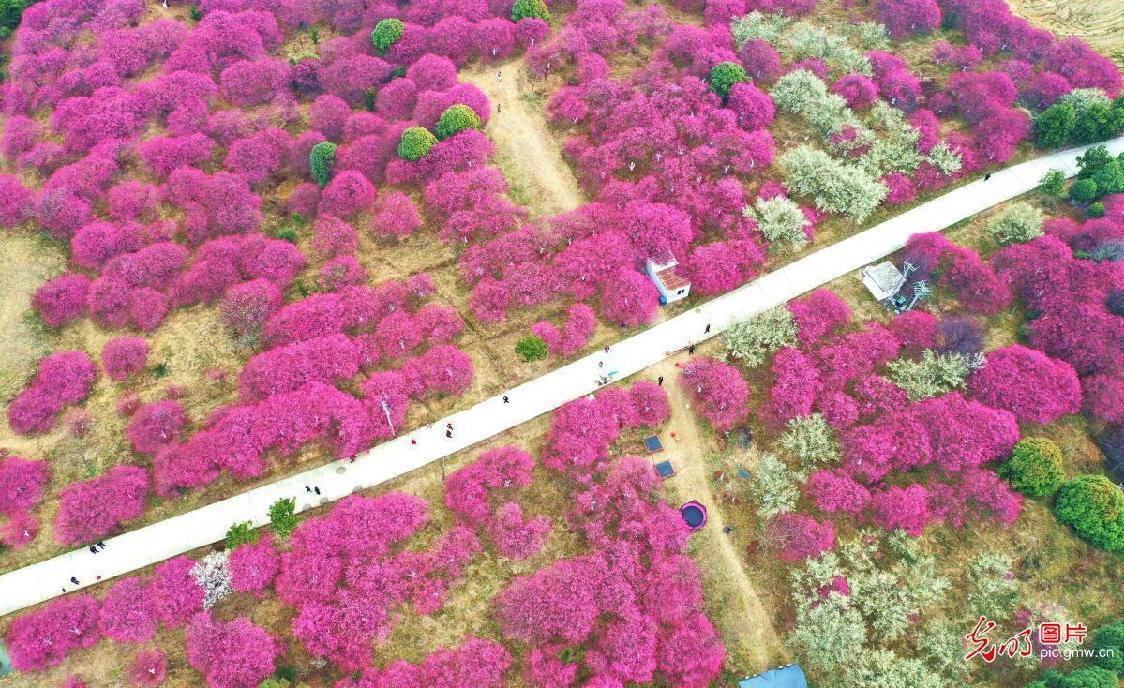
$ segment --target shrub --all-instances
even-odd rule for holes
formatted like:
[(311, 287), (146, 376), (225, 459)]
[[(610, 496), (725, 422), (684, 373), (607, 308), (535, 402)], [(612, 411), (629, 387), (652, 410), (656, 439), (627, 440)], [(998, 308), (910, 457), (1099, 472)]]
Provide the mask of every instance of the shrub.
[(387, 18), (379, 21), (370, 35), (371, 41), (376, 50), (379, 54), (383, 54), (401, 39), (405, 28), (401, 20), (394, 18)]
[(1066, 179), (1065, 173), (1062, 170), (1052, 169), (1045, 173), (1039, 183), (1038, 189), (1041, 193), (1050, 197), (1060, 197), (1064, 190), (1064, 186)]
[(1042, 211), (1026, 202), (1017, 202), (1010, 205), (988, 224), (987, 231), (992, 240), (1002, 246), (1006, 246), (1015, 243), (1024, 243), (1044, 234), (1042, 228), (1044, 219)]
[(1100, 667), (1124, 675), (1124, 618), (1113, 623), (1102, 626), (1095, 632), (1093, 639), (1093, 648), (1099, 651), (1092, 662)]
[(515, 351), (522, 357), (525, 362), (531, 362), (545, 359), (548, 354), (548, 347), (546, 341), (540, 337), (533, 335), (529, 335), (520, 339), (515, 346)]
[(9, 423), (14, 432), (25, 435), (50, 430), (54, 425), (57, 416), (64, 406), (80, 402), (89, 394), (97, 375), (96, 367), (86, 354), (80, 351), (66, 351), (52, 354), (39, 360), (36, 378), (12, 400), (8, 408)]
[(112, 640), (122, 643), (137, 643), (149, 641), (155, 636), (158, 622), (153, 605), (148, 581), (138, 576), (123, 579), (113, 585), (103, 598), (99, 616), (99, 625), (103, 633)]
[(758, 226), (764, 236), (772, 243), (784, 241), (794, 250), (799, 250), (807, 244), (808, 240), (806, 229), (810, 224), (807, 218), (796, 203), (782, 196), (764, 200), (759, 200), (757, 204)]
[(235, 548), (229, 557), (230, 583), (231, 589), (236, 592), (249, 592), (260, 595), (273, 581), (279, 570), (279, 557), (270, 538), (266, 537), (256, 543), (244, 544)]
[(1100, 195), (1097, 184), (1093, 179), (1079, 179), (1070, 186), (1069, 193), (1069, 199), (1077, 203), (1089, 203), (1095, 201)]
[(233, 550), (242, 545), (256, 543), (261, 535), (253, 527), (250, 521), (232, 524), (225, 534), (225, 542), (227, 550)]
[(299, 520), (295, 514), (295, 499), (291, 498), (283, 498), (273, 503), (270, 507), (270, 520), (273, 530), (279, 535), (285, 537), (289, 536), (296, 527), (299, 522)]
[(726, 99), (733, 84), (748, 82), (750, 79), (744, 68), (739, 63), (726, 61), (712, 67), (709, 78), (709, 85), (722, 99)]
[(310, 171), (315, 182), (322, 188), (327, 185), (331, 177), (335, 161), (337, 148), (336, 144), (328, 141), (321, 141), (312, 147), (309, 156), (309, 163)]
[(131, 684), (142, 688), (155, 687), (163, 684), (167, 676), (167, 660), (164, 652), (160, 650), (145, 650), (137, 653), (133, 661), (129, 665), (128, 674)]
[(1054, 509), (1059, 521), (1074, 528), (1079, 535), (1098, 547), (1119, 555), (1124, 554), (1124, 491), (1105, 476), (1097, 475), (1083, 475), (1072, 479), (1061, 486), (1057, 493)]
[(423, 127), (416, 126), (407, 128), (403, 131), (397, 147), (397, 154), (404, 159), (414, 161), (423, 158), (438, 141), (435, 135)]
[(1024, 438), (1014, 445), (1011, 457), (1000, 469), (999, 474), (1010, 482), (1015, 489), (1029, 497), (1047, 497), (1055, 493), (1064, 480), (1061, 451), (1053, 441), (1045, 438)]
[(512, 21), (518, 22), (523, 19), (538, 19), (549, 22), (551, 18), (550, 12), (544, 0), (515, 0), (512, 8), (511, 15)]
[(205, 675), (210, 688), (227, 688), (235, 686), (255, 686), (274, 672), (275, 659), (279, 652), (278, 643), (264, 630), (254, 625), (244, 617), (230, 622), (214, 621), (207, 612), (193, 617), (186, 634), (188, 663), (195, 669)]
[(465, 129), (480, 129), (482, 125), (481, 119), (473, 109), (467, 105), (457, 103), (447, 108), (440, 116), (435, 128), (436, 139), (444, 140)]
[(925, 350), (920, 361), (903, 358), (888, 363), (891, 378), (895, 384), (908, 393), (911, 399), (938, 396), (954, 389), (963, 389), (967, 378), (972, 369), (967, 358), (959, 353), (936, 353), (930, 350)]
[(98, 623), (98, 601), (88, 594), (70, 595), (53, 600), (41, 609), (21, 615), (12, 622), (5, 640), (10, 653), (13, 667), (20, 671), (37, 671), (58, 665), (74, 650), (90, 647), (99, 641), (100, 634)]
[(107, 375), (115, 381), (122, 382), (145, 368), (148, 352), (148, 345), (144, 338), (138, 337), (118, 337), (109, 341), (102, 350), (101, 356)]

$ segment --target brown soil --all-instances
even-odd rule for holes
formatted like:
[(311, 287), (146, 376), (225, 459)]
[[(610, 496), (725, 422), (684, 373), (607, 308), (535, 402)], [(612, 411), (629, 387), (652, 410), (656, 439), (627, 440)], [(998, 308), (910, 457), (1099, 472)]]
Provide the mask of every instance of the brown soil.
[(725, 533), (726, 521), (719, 504), (711, 490), (709, 478), (710, 470), (706, 457), (718, 449), (712, 430), (700, 424), (678, 382), (679, 369), (675, 365), (688, 359), (685, 354), (667, 360), (645, 371), (645, 377), (654, 378), (663, 375), (671, 409), (670, 421), (661, 428), (660, 434), (677, 474), (667, 482), (668, 496), (675, 495), (680, 503), (695, 499), (708, 508), (708, 524), (691, 538), (690, 550), (700, 568), (710, 616), (722, 633), (728, 655), (726, 666), (732, 671), (753, 674), (771, 667), (788, 663), (788, 655), (773, 623), (771, 612), (762, 604), (754, 584), (744, 566), (743, 557), (733, 543), (741, 534), (736, 531)]
[(542, 84), (533, 84), (521, 58), (498, 65), (480, 66), (462, 71), (457, 75), (461, 81), (474, 84), (485, 92), (495, 107), (485, 131), (497, 150), (497, 164), (503, 172), (512, 190), (513, 200), (527, 206), (533, 215), (544, 216), (573, 210), (583, 203), (583, 198), (573, 173), (562, 157), (560, 144), (556, 133), (548, 128), (542, 112), (543, 97), (539, 90)]

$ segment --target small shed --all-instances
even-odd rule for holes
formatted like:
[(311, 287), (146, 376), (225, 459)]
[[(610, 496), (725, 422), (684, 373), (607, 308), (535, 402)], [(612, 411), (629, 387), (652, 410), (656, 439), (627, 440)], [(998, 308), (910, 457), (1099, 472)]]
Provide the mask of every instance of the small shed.
[(678, 265), (677, 261), (671, 253), (667, 252), (647, 259), (645, 263), (645, 270), (660, 294), (660, 303), (664, 305), (683, 299), (689, 294), (691, 285), (690, 281), (680, 274), (677, 269)]
[(739, 681), (739, 688), (809, 688), (805, 675), (800, 666), (796, 665), (788, 665), (772, 669), (753, 676), (744, 678)]
[(895, 296), (905, 283), (906, 278), (891, 261), (884, 261), (876, 265), (863, 267), (859, 272), (862, 283), (877, 301), (884, 302)]
[(646, 450), (649, 454), (660, 453), (664, 448), (661, 441), (658, 436), (653, 435), (644, 438), (642, 442)]

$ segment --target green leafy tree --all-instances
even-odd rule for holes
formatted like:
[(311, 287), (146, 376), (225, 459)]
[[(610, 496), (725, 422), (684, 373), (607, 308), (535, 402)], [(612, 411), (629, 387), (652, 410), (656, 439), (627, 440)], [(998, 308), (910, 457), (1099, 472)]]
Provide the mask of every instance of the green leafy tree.
[(814, 197), (816, 207), (823, 211), (848, 215), (855, 223), (863, 223), (881, 203), (888, 193), (888, 187), (869, 172), (859, 166), (834, 159), (823, 151), (804, 144), (785, 153), (779, 160), (785, 169), (788, 188), (795, 194)]
[(231, 550), (241, 545), (254, 543), (258, 541), (259, 537), (259, 533), (253, 529), (251, 522), (247, 521), (233, 524), (227, 531), (225, 540), (227, 548)]
[(1124, 191), (1124, 168), (1118, 160), (1114, 159), (1099, 167), (1090, 177), (1097, 184), (1098, 194), (1102, 196), (1117, 193)]
[(1115, 673), (1100, 667), (1085, 667), (1066, 674), (1056, 670), (1048, 670), (1043, 674), (1041, 682), (1048, 688), (1118, 688), (1118, 679)]
[(539, 19), (550, 22), (551, 16), (549, 10), (543, 0), (516, 0), (513, 6), (512, 13), (512, 20), (517, 22), (522, 19), (529, 18)]
[(1015, 243), (1024, 243), (1043, 234), (1044, 217), (1042, 211), (1036, 207), (1025, 202), (1016, 202), (1011, 204), (989, 223), (987, 232), (991, 239), (1000, 245), (1005, 246)]
[[(1103, 217), (1105, 213), (1105, 210), (1103, 202), (1098, 201), (1090, 204), (1086, 209), (1086, 215), (1091, 218), (1096, 218)], [(1101, 245), (1103, 246), (1098, 248), (1102, 248), (1106, 245)]]
[(1100, 627), (1093, 636), (1093, 647), (1097, 652), (1092, 662), (1098, 666), (1118, 674), (1124, 674), (1124, 617), (1110, 624)]
[(1077, 156), (1078, 174), (1078, 178), (1090, 178), (1107, 165), (1117, 159), (1109, 153), (1106, 146), (1100, 145), (1091, 147), (1081, 155)]
[(1124, 122), (1121, 109), (1106, 102), (1098, 102), (1092, 104), (1076, 116), (1072, 134), (1074, 139), (1080, 143), (1091, 143), (1106, 140), (1115, 136), (1121, 129)]
[(1090, 203), (1097, 200), (1100, 196), (1096, 182), (1091, 179), (1079, 179), (1070, 186), (1069, 193), (1069, 199), (1077, 203)]
[(759, 517), (763, 520), (767, 520), (777, 515), (792, 512), (800, 496), (798, 484), (803, 481), (803, 476), (791, 470), (783, 461), (771, 454), (764, 454), (758, 463), (750, 489), (754, 497)]
[(1064, 480), (1061, 451), (1054, 442), (1046, 438), (1024, 438), (1014, 445), (1011, 457), (1000, 469), (999, 474), (1009, 481), (1014, 489), (1030, 497), (1047, 497), (1055, 493)]
[(789, 199), (781, 196), (757, 202), (757, 214), (758, 227), (769, 242), (786, 242), (794, 249), (798, 250), (804, 247), (808, 241), (805, 229), (809, 222), (797, 204)]
[(259, 688), (290, 688), (291, 684), (289, 680), (283, 678), (271, 677), (262, 682), (259, 686)]
[(1034, 130), (1038, 147), (1043, 148), (1055, 148), (1063, 146), (1070, 141), (1073, 136), (1076, 123), (1076, 114), (1072, 105), (1063, 102), (1052, 105), (1034, 118)]
[(437, 138), (427, 128), (417, 126), (407, 128), (403, 131), (397, 148), (398, 155), (407, 160), (415, 161), (425, 156), (437, 142)]
[(744, 68), (740, 64), (733, 62), (722, 62), (711, 68), (709, 82), (710, 86), (723, 100), (728, 96), (730, 88), (735, 84), (750, 81), (749, 77)]
[(952, 685), (967, 685), (966, 680), (971, 668), (964, 659), (963, 631), (960, 626), (947, 619), (940, 619), (927, 622), (921, 629), (918, 635), (918, 646), (928, 666), (935, 670)]
[(826, 599), (797, 603), (794, 628), (786, 640), (796, 654), (812, 669), (823, 674), (830, 674), (851, 661), (861, 652), (866, 639), (866, 627), (860, 612), (849, 604), (848, 598), (833, 592)]
[(1118, 555), (1124, 555), (1124, 491), (1104, 475), (1083, 475), (1072, 479), (1061, 486), (1057, 493), (1054, 509), (1059, 521), (1072, 527), (1082, 537), (1094, 545)]
[(0, 29), (7, 29), (9, 35), (20, 23), (22, 17), (22, 13), (29, 4), (27, 0), (0, 0)]
[(533, 335), (529, 335), (522, 338), (516, 343), (515, 348), (516, 353), (520, 355), (526, 363), (545, 359), (548, 353), (548, 347), (545, 341), (540, 337)]
[(790, 311), (785, 306), (779, 306), (757, 314), (730, 326), (723, 335), (727, 350), (733, 356), (740, 359), (749, 367), (755, 367), (763, 363), (766, 356), (785, 346), (795, 345), (797, 338), (796, 324)]
[(841, 688), (867, 688), (871, 686), (882, 688), (943, 688), (947, 684), (920, 660), (898, 656), (893, 650), (880, 649), (865, 649), (850, 663), (845, 667)]
[(794, 418), (788, 421), (786, 430), (778, 442), (782, 448), (800, 458), (804, 466), (820, 466), (835, 463), (839, 459), (841, 447), (834, 430), (819, 412), (808, 416)]
[(322, 140), (311, 148), (309, 160), (311, 173), (315, 182), (322, 188), (327, 185), (331, 178), (335, 160), (337, 147), (335, 143)]
[(960, 353), (937, 353), (926, 349), (918, 362), (905, 357), (888, 363), (891, 380), (908, 393), (912, 400), (937, 396), (955, 389), (963, 389), (967, 377), (972, 369), (968, 359)]
[(284, 537), (290, 535), (297, 525), (299, 521), (295, 513), (296, 501), (292, 498), (284, 498), (278, 500), (271, 505), (269, 512), (270, 520), (273, 530), (278, 534)]
[(372, 44), (378, 53), (383, 54), (391, 47), (401, 39), (404, 31), (404, 25), (402, 21), (396, 18), (387, 18), (379, 21), (376, 25), (370, 36)]
[(441, 115), (435, 128), (436, 137), (441, 140), (447, 139), (460, 131), (467, 129), (479, 129), (483, 126), (480, 118), (472, 108), (463, 104), (456, 104), (446, 109)]
[(1045, 173), (1039, 183), (1038, 190), (1043, 194), (1052, 197), (1060, 197), (1064, 190), (1064, 186), (1066, 178), (1063, 171), (1056, 169), (1051, 169)]

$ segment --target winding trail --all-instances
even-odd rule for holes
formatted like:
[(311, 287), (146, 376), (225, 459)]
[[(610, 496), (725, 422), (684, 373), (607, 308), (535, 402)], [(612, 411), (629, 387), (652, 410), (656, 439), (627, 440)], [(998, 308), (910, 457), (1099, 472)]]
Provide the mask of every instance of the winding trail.
[[(996, 172), (989, 179), (969, 183), (887, 221), (813, 253), (759, 279), (613, 345), (609, 352), (596, 352), (429, 425), (369, 449), (351, 461), (336, 461), (107, 540), (107, 548), (95, 555), (82, 548), (0, 576), (0, 616), (49, 600), (63, 593), (116, 577), (223, 539), (230, 524), (249, 520), (254, 527), (268, 523), (268, 506), (280, 498), (295, 497), (300, 511), (313, 506), (304, 486), (319, 486), (323, 496), (315, 503), (324, 504), (371, 487), (481, 442), (599, 388), (598, 379), (605, 371), (618, 371), (615, 380), (624, 379), (661, 361), (689, 345), (717, 335), (734, 322), (780, 304), (901, 249), (911, 234), (943, 230), (992, 206), (1034, 189), (1047, 169), (1058, 168), (1070, 176), (1076, 173), (1076, 159), (1087, 147), (1061, 151)], [(1124, 136), (1105, 144), (1114, 155), (1124, 151)], [(444, 437), (446, 422), (456, 428), (451, 439)], [(78, 577), (80, 586), (70, 585), (70, 576)], [(504, 394), (512, 399), (510, 405), (502, 402)]]
[(555, 135), (548, 127), (541, 111), (542, 101), (535, 97), (536, 91), (526, 72), (522, 58), (497, 65), (481, 66), (459, 72), (458, 79), (476, 85), (487, 95), (494, 107), (485, 132), (496, 147), (499, 164), (517, 200), (529, 206), (534, 216), (547, 216), (572, 210), (583, 204), (583, 197), (573, 173), (564, 160)]

